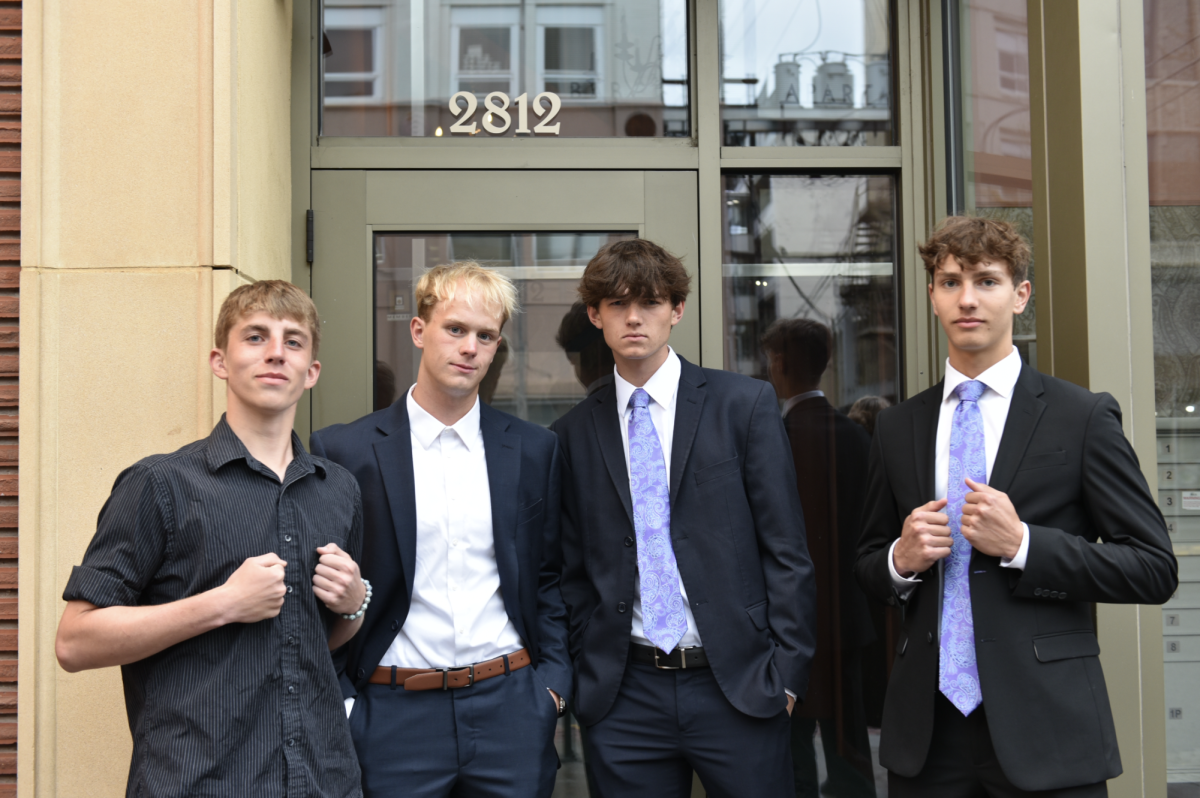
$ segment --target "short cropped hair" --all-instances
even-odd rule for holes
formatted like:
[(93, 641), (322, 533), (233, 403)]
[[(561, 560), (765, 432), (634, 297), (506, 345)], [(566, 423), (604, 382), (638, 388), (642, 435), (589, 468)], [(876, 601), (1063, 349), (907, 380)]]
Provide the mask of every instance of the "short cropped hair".
[(240, 320), (259, 312), (264, 312), (276, 319), (287, 319), (300, 323), (308, 329), (312, 344), (312, 356), (315, 361), (319, 350), (321, 331), (317, 308), (309, 296), (300, 288), (284, 280), (263, 280), (237, 287), (226, 297), (219, 311), (214, 338), (216, 348), (223, 350), (227, 348), (229, 335), (232, 329)]
[(932, 235), (919, 249), (930, 281), (949, 255), (953, 255), (964, 268), (976, 266), (984, 262), (1005, 262), (1015, 287), (1026, 280), (1031, 256), (1029, 244), (1013, 225), (1007, 222), (986, 218), (966, 216), (951, 216), (943, 220)]
[(771, 324), (763, 335), (761, 341), (763, 349), (779, 358), (785, 374), (797, 377), (806, 383), (813, 384), (817, 383), (827, 368), (832, 355), (834, 337), (826, 325), (810, 319), (793, 318), (778, 320)]
[(466, 302), (473, 308), (477, 297), (485, 308), (500, 315), (502, 327), (519, 310), (517, 292), (512, 282), (505, 276), (474, 261), (462, 261), (435, 266), (419, 278), (415, 290), (417, 314), (428, 323), (436, 303), (452, 301), (461, 285)]
[(643, 239), (633, 239), (613, 242), (602, 247), (587, 265), (578, 288), (579, 297), (588, 307), (598, 307), (603, 300), (624, 297), (636, 300), (653, 299), (669, 299), (673, 308), (683, 302), (690, 292), (691, 278), (681, 260), (653, 242)]

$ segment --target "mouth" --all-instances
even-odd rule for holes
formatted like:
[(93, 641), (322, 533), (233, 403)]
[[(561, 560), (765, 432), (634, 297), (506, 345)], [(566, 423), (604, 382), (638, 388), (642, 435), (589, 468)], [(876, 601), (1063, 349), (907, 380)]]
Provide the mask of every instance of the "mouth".
[(984, 320), (972, 317), (965, 317), (954, 321), (953, 324), (962, 329), (975, 329), (985, 324)]
[(647, 340), (648, 336), (641, 334), (634, 333), (623, 336), (623, 340), (635, 342), (639, 342)]
[(476, 371), (477, 367), (465, 364), (461, 364), (451, 363), (451, 368), (464, 375), (469, 375)]
[(257, 380), (269, 385), (286, 385), (289, 381), (287, 377), (283, 374), (275, 372), (270, 372), (258, 375), (257, 376)]

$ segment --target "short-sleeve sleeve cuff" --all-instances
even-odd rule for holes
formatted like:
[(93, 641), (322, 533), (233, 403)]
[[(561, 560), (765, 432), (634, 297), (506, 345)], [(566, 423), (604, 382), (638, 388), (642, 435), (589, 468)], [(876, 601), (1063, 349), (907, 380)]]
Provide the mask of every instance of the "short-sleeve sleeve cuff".
[(68, 601), (79, 600), (86, 601), (98, 607), (121, 606), (135, 606), (138, 602), (138, 595), (120, 579), (90, 567), (82, 565), (74, 567), (63, 594), (63, 600)]

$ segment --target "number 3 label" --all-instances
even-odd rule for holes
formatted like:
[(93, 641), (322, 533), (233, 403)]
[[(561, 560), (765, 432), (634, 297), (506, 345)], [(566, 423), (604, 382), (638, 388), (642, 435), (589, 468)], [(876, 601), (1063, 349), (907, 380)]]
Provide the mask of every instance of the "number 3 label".
[[(519, 134), (542, 134), (559, 135), (561, 123), (549, 124), (561, 111), (561, 99), (556, 93), (542, 92), (530, 102), (527, 94), (522, 94), (515, 99), (518, 125), (515, 132)], [(502, 134), (508, 130), (513, 121), (508, 109), (513, 102), (504, 92), (492, 92), (484, 98), (485, 113), (482, 122), (485, 131), (494, 134)], [(451, 133), (475, 134), (477, 129), (476, 123), (472, 119), (478, 106), (478, 99), (473, 92), (461, 91), (454, 94), (449, 101), (449, 110), (459, 120), (449, 127)], [(531, 105), (537, 117), (546, 117), (530, 130), (528, 126), (528, 112)], [(549, 101), (549, 109), (542, 107), (543, 100)], [(460, 98), (466, 102), (465, 107), (459, 105)]]

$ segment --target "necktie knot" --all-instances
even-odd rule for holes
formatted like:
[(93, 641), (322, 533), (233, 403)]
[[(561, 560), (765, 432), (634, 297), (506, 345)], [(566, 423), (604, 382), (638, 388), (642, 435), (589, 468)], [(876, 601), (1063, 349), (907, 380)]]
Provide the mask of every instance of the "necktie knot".
[(954, 390), (960, 401), (967, 402), (978, 402), (987, 386), (982, 381), (975, 380), (964, 382), (959, 384)]
[(650, 395), (642, 388), (637, 388), (630, 397), (629, 405), (635, 408), (647, 408), (650, 401)]

